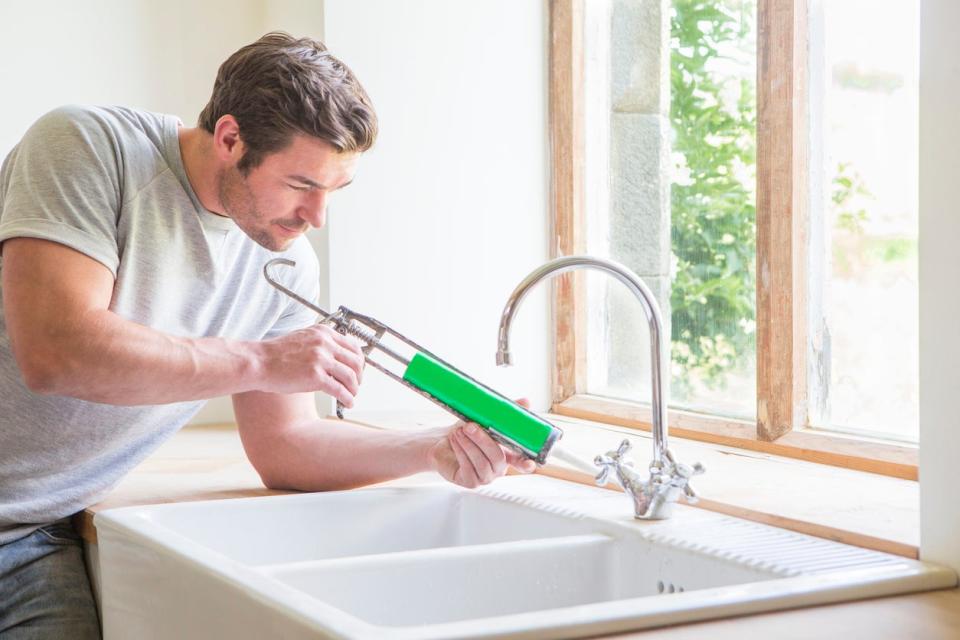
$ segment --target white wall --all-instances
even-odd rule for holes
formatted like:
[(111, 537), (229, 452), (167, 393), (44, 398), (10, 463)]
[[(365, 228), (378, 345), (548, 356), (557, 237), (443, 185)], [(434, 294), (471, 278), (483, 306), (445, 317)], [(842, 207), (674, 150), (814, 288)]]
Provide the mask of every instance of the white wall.
[(160, 3), (147, 0), (105, 0), (80, 2), (42, 0), (29, 2), (5, 2), (0, 5), (0, 84), (3, 96), (3, 117), (0, 123), (0, 153), (5, 155), (35, 119), (51, 108), (67, 103), (119, 104), (180, 115), (187, 125), (192, 125), (209, 96), (218, 64), (233, 50), (259, 36), (263, 29), (263, 0), (213, 0), (199, 3), (177, 0)]
[[(381, 320), (472, 375), (509, 395), (528, 395), (539, 410), (549, 405), (550, 331), (548, 325), (548, 287), (533, 293), (515, 319), (511, 345), (516, 365), (509, 369), (497, 369), (494, 358), (500, 312), (511, 290), (548, 256), (547, 26), (546, 3), (535, 0), (487, 0), (483, 2), (439, 0), (325, 0), (326, 44), (353, 69), (370, 94), (379, 115), (381, 132), (377, 145), (363, 160), (353, 185), (330, 200), (330, 307), (341, 304)], [(428, 402), (372, 370), (367, 373), (356, 410), (430, 408)]]
[(921, 20), (920, 119), (920, 474), (921, 496), (921, 555), (923, 559), (949, 565), (960, 572), (960, 413), (958, 407), (960, 352), (960, 294), (960, 210), (957, 186), (960, 182), (957, 153), (960, 148), (960, 43), (955, 32), (960, 20), (960, 4), (955, 0), (923, 0)]

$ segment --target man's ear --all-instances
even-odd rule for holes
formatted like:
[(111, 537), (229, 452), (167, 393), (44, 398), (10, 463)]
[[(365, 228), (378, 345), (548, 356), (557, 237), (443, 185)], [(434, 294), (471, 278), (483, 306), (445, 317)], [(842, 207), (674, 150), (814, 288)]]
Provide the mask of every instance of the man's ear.
[(220, 117), (216, 123), (213, 136), (214, 149), (218, 159), (229, 164), (236, 164), (243, 156), (245, 148), (240, 135), (240, 128), (234, 116), (227, 114)]

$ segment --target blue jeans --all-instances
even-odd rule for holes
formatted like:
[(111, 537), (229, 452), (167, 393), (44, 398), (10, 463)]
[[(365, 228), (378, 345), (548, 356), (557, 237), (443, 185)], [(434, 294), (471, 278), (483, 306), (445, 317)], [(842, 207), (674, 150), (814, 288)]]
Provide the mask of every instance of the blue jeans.
[(81, 538), (74, 529), (68, 517), (36, 530), (25, 537), (0, 546), (0, 639), (5, 640), (30, 640), (67, 638), (82, 640), (100, 639), (100, 630), (97, 612), (84, 562)]

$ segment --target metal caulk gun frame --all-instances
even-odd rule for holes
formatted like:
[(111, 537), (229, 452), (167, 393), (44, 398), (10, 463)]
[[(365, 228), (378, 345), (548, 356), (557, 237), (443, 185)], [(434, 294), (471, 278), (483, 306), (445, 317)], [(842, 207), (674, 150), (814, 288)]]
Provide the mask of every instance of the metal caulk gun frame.
[[(264, 264), (263, 273), (268, 283), (282, 293), (315, 312), (321, 316), (320, 324), (331, 326), (339, 333), (356, 337), (363, 343), (362, 350), (365, 362), (389, 377), (412, 390), (465, 422), (472, 422), (469, 418), (427, 392), (415, 386), (370, 357), (373, 350), (379, 351), (406, 367), (411, 361), (379, 342), (388, 334), (417, 351), (430, 357), (494, 395), (509, 400), (413, 341), (376, 319), (353, 311), (343, 306), (339, 307), (336, 313), (331, 314), (305, 299), (281, 284), (271, 276), (270, 269), (276, 265), (296, 266), (296, 261), (284, 258), (275, 258)], [(532, 452), (491, 429), (484, 429), (490, 436), (500, 444), (527, 458), (537, 459), (537, 452)], [(343, 405), (337, 399), (336, 414), (338, 418), (343, 419)], [(524, 407), (517, 405), (525, 412), (535, 415)]]

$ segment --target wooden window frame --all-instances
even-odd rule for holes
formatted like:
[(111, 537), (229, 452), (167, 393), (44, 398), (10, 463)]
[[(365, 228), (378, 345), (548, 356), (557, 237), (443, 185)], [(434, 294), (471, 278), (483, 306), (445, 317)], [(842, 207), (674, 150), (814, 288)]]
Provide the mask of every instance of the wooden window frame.
[[(806, 274), (808, 164), (806, 99), (807, 0), (758, 0), (757, 155), (757, 416), (756, 423), (676, 410), (668, 411), (670, 435), (913, 480), (918, 478), (918, 447), (874, 439), (849, 436), (808, 427)], [(549, 107), (550, 111), (551, 197), (554, 212), (551, 251), (553, 257), (585, 252), (584, 137), (584, 103), (583, 0), (550, 0)], [(650, 406), (586, 394), (586, 299), (582, 274), (573, 273), (556, 279), (553, 304), (556, 357), (553, 372), (553, 413), (650, 431)]]

